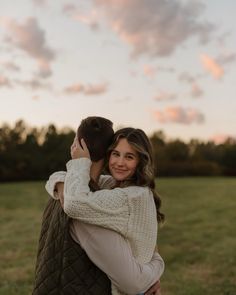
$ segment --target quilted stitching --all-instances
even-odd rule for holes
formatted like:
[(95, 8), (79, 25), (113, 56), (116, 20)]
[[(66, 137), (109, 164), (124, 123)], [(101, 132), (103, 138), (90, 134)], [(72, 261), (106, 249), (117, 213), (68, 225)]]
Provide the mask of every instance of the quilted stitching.
[(111, 295), (111, 290), (110, 281), (104, 273), (91, 262), (84, 251), (70, 236), (69, 229), (70, 218), (65, 214), (59, 202), (50, 198), (44, 212), (41, 232), (39, 241), (39, 245), (35, 273), (35, 285), (32, 295)]

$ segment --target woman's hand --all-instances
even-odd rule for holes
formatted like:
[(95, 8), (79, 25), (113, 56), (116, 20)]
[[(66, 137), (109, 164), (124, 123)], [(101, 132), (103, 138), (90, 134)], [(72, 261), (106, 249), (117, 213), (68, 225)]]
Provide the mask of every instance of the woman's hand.
[(85, 139), (81, 139), (81, 145), (79, 144), (78, 139), (76, 136), (75, 138), (72, 145), (71, 146), (71, 155), (72, 159), (87, 158), (91, 159), (90, 158), (90, 154), (86, 144), (84, 140)]
[(150, 289), (145, 292), (145, 295), (161, 295), (161, 293), (160, 280), (159, 280), (151, 287), (150, 288)]

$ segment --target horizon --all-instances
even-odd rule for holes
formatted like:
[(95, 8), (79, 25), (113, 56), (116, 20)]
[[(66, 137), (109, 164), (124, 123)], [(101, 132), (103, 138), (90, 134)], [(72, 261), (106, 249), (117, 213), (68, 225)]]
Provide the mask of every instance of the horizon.
[[(236, 137), (232, 137), (230, 136), (226, 137), (210, 138), (206, 139), (202, 138), (193, 137), (185, 140), (185, 139), (178, 137), (169, 136), (161, 129), (156, 129), (158, 130), (154, 130), (150, 133), (146, 133), (149, 138), (151, 137), (156, 133), (160, 133), (166, 143), (168, 143), (172, 141), (179, 140), (185, 143), (186, 144), (190, 144), (191, 141), (195, 140), (199, 142), (200, 143), (207, 143), (211, 142), (215, 144), (216, 145), (224, 144), (225, 143), (229, 140), (233, 140), (233, 142), (236, 142)], [(23, 119), (19, 119), (14, 122), (11, 123), (7, 122), (2, 122), (0, 125), (0, 130), (5, 124), (8, 126), (12, 129), (14, 128), (16, 123), (20, 121), (24, 121), (23, 122), (26, 126), (26, 127), (29, 131), (35, 128), (40, 130), (41, 129), (49, 127), (51, 125), (55, 126), (56, 129), (58, 133), (60, 133), (69, 130), (73, 130), (75, 133), (79, 125), (74, 128), (71, 126), (67, 125), (61, 126), (61, 127), (56, 124), (52, 122), (49, 122), (45, 125), (34, 125), (30, 124), (24, 120)], [(121, 128), (126, 127), (134, 127), (132, 126), (128, 126), (120, 125), (114, 126), (113, 124), (114, 131), (116, 131)], [(135, 127), (139, 128), (138, 126)]]

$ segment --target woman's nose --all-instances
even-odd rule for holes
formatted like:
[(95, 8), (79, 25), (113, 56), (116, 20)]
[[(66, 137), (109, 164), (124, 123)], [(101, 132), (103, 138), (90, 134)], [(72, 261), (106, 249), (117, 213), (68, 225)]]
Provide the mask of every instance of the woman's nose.
[(120, 167), (121, 166), (124, 164), (124, 158), (123, 157), (119, 157), (117, 161), (117, 163)]

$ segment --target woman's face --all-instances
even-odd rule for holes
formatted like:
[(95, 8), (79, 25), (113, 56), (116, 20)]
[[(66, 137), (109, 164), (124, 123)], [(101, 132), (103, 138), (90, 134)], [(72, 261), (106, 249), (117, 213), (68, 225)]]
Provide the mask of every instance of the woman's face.
[(126, 180), (132, 177), (134, 174), (136, 170), (139, 160), (138, 154), (135, 149), (131, 146), (125, 138), (121, 138), (118, 142), (117, 146), (113, 149), (110, 155), (109, 162), (109, 169), (111, 174), (117, 181), (121, 181)]

